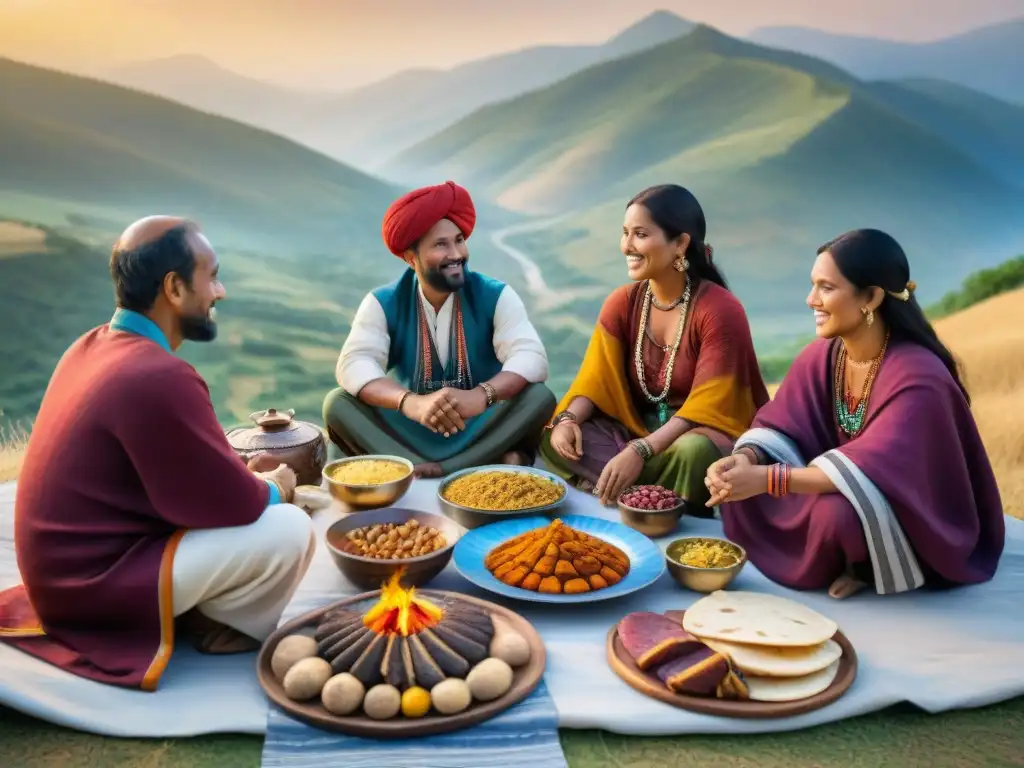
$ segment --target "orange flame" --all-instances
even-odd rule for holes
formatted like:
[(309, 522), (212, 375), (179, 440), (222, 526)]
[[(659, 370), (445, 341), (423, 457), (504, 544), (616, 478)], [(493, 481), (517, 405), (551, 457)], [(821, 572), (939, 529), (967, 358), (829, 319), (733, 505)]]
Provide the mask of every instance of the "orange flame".
[(381, 597), (377, 603), (364, 614), (363, 625), (378, 634), (400, 634), (404, 636), (412, 635), (437, 624), (443, 616), (443, 610), (424, 598), (416, 596), (415, 587), (405, 588), (400, 585), (400, 580), (403, 570), (399, 570), (382, 587)]

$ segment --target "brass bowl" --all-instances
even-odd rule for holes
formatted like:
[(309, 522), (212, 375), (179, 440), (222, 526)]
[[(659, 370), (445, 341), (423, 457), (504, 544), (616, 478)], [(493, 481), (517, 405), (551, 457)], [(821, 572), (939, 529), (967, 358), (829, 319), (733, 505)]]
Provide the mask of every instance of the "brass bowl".
[[(442, 572), (451, 560), (454, 546), (465, 530), (453, 521), (442, 515), (404, 508), (389, 507), (347, 516), (331, 525), (325, 534), (327, 548), (337, 567), (348, 580), (361, 589), (377, 590), (400, 569), (405, 569), (400, 583), (406, 587), (418, 587), (430, 581)], [(404, 523), (414, 519), (422, 526), (434, 527), (446, 538), (446, 546), (425, 555), (413, 558), (382, 560), (349, 553), (341, 547), (347, 533), (355, 529), (385, 523)]]
[(624, 504), (620, 499), (628, 492), (628, 488), (619, 498), (617, 504), (622, 522), (629, 527), (651, 538), (658, 538), (672, 533), (676, 528), (686, 506), (686, 502), (682, 498), (677, 505), (671, 508), (663, 510), (648, 510), (635, 508)]
[[(668, 569), (673, 579), (683, 587), (697, 592), (708, 593), (725, 588), (740, 573), (747, 561), (747, 554), (744, 549), (735, 543), (719, 537), (703, 536), (690, 536), (677, 539), (671, 542), (666, 549), (665, 556)], [(702, 541), (726, 544), (739, 558), (735, 564), (720, 568), (701, 568), (682, 564), (678, 559), (685, 548), (691, 541)]]
[[(413, 464), (405, 458), (388, 455), (364, 455), (366, 456), (347, 457), (329, 462), (323, 468), (322, 475), (332, 497), (351, 508), (353, 512), (391, 506), (405, 495), (413, 480)], [(394, 462), (405, 466), (408, 470), (407, 474), (399, 479), (380, 484), (361, 485), (341, 482), (332, 478), (331, 474), (334, 469), (344, 464), (367, 460), (377, 460)]]

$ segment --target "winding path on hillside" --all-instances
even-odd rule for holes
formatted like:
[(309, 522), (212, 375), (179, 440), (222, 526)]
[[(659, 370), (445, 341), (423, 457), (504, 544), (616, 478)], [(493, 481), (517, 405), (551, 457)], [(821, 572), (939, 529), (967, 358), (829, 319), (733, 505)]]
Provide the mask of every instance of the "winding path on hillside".
[(517, 263), (523, 271), (527, 291), (535, 300), (537, 309), (541, 311), (550, 311), (576, 300), (604, 295), (606, 289), (595, 286), (580, 288), (566, 288), (553, 289), (547, 284), (540, 266), (534, 259), (519, 249), (507, 243), (506, 239), (512, 236), (547, 229), (569, 218), (572, 212), (553, 217), (526, 222), (506, 227), (491, 234), (492, 243), (501, 251)]

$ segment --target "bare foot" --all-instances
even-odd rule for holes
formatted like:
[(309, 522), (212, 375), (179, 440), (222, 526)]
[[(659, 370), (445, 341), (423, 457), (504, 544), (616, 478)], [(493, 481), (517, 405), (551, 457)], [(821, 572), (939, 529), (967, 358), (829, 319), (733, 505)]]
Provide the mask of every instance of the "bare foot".
[(242, 653), (258, 650), (263, 645), (260, 641), (212, 619), (193, 609), (177, 619), (178, 629), (190, 639), (195, 649), (204, 654), (216, 655)]
[(433, 462), (426, 462), (428, 463), (419, 464), (414, 466), (414, 473), (416, 477), (425, 478), (432, 478), (439, 477), (443, 474), (443, 470), (440, 464)]
[(526, 466), (528, 463), (528, 457), (521, 451), (514, 450), (505, 453), (501, 456), (500, 463), (505, 464), (519, 466)]
[(230, 627), (222, 626), (195, 639), (194, 647), (201, 653), (209, 655), (222, 655), (244, 653), (258, 650), (263, 643)]
[(850, 575), (844, 574), (836, 579), (829, 588), (829, 595), (836, 599), (844, 599), (853, 595), (865, 588), (867, 586), (865, 582), (859, 580)]

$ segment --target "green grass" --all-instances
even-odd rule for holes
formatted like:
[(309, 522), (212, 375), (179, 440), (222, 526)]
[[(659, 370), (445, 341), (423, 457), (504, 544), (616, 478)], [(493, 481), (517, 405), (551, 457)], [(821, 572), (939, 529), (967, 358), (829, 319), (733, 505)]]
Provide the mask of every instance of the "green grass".
[[(1018, 766), (1024, 764), (1024, 698), (980, 709), (930, 715), (905, 705), (860, 717), (797, 732), (736, 736), (634, 737), (593, 730), (560, 730), (562, 746), (571, 768), (791, 768), (802, 766), (821, 768), (967, 768), (975, 766)], [(100, 737), (55, 726), (0, 708), (0, 764), (25, 768), (213, 768), (259, 768), (263, 738), (254, 736), (225, 734), (183, 739), (120, 739)]]

